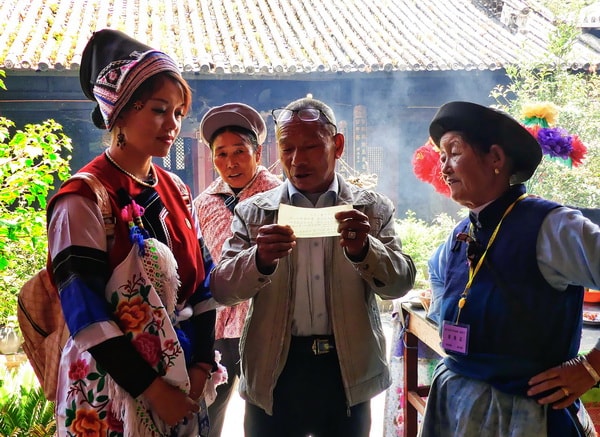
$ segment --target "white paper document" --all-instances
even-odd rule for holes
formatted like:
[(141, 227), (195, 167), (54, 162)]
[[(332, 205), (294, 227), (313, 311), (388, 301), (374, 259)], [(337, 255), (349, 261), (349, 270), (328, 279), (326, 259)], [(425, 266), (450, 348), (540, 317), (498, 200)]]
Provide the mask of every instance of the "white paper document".
[(337, 231), (338, 225), (338, 221), (334, 218), (337, 212), (349, 210), (353, 208), (351, 204), (330, 207), (318, 208), (307, 208), (297, 207), (285, 204), (280, 204), (277, 224), (284, 225), (288, 225), (293, 229), (294, 233), (297, 238), (325, 237), (340, 235)]

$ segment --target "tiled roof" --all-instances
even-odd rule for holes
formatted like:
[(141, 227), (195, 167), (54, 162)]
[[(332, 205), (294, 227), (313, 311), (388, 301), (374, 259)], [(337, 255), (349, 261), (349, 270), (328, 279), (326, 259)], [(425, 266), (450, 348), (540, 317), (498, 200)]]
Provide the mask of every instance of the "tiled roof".
[(578, 16), (575, 20), (578, 26), (582, 28), (596, 28), (600, 27), (600, 3), (595, 3), (586, 7), (581, 10)]
[[(183, 71), (191, 74), (228, 76), (232, 75), (283, 76), (302, 73), (446, 70), (497, 69), (522, 60), (534, 59), (546, 50), (553, 23), (549, 13), (531, 0), (324, 0), (1, 0), (0, 5), (0, 67), (8, 71), (77, 71), (82, 50), (93, 31), (108, 27), (122, 30), (151, 46), (161, 49), (177, 59)], [(600, 63), (600, 45), (595, 37), (588, 34), (578, 40), (568, 61), (575, 66)], [(492, 5), (495, 9), (486, 9), (483, 4)]]

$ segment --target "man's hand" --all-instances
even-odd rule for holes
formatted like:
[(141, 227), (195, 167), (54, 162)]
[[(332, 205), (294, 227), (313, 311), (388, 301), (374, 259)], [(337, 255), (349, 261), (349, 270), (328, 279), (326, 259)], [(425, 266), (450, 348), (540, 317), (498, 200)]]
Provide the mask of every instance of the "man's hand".
[(366, 215), (355, 209), (339, 212), (334, 216), (339, 223), (338, 228), (338, 232), (340, 232), (340, 245), (345, 248), (347, 254), (351, 259), (362, 260), (366, 255), (368, 248), (368, 234), (370, 230), (370, 224)]
[(275, 224), (262, 226), (259, 230), (256, 240), (257, 244), (256, 260), (259, 271), (265, 271), (272, 270), (276, 265), (278, 260), (288, 255), (296, 245), (296, 238), (291, 227)]

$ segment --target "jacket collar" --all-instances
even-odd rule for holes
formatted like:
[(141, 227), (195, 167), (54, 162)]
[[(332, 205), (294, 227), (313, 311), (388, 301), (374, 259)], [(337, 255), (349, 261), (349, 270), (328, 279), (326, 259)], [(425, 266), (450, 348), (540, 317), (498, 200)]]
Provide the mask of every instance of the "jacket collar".
[[(339, 188), (338, 197), (336, 204), (351, 204), (355, 206), (363, 206), (375, 203), (376, 199), (375, 194), (371, 191), (361, 188), (349, 183), (340, 175), (336, 173)], [(290, 204), (289, 189), (289, 180), (286, 179), (283, 184), (276, 188), (255, 197), (253, 203), (258, 207), (267, 210), (277, 210), (280, 203)]]
[(513, 202), (526, 191), (524, 184), (517, 184), (512, 186), (500, 197), (492, 202), (477, 214), (470, 212), (469, 217), (470, 220), (477, 229), (493, 229), (497, 224), (510, 204)]

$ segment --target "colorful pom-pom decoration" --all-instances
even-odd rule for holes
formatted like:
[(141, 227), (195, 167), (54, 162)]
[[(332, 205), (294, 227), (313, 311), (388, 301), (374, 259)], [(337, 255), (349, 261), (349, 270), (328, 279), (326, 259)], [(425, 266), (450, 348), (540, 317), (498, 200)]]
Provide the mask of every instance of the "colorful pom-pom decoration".
[(426, 143), (417, 149), (414, 153), (412, 159), (412, 163), (413, 171), (419, 180), (430, 184), (434, 187), (435, 191), (445, 196), (450, 197), (450, 189), (442, 176), (439, 150), (430, 139)]
[(587, 149), (576, 134), (571, 134), (565, 129), (555, 125), (558, 119), (558, 107), (550, 102), (538, 102), (523, 105), (521, 114), (523, 119), (523, 124), (539, 143), (545, 158), (556, 161), (569, 167), (576, 167), (580, 165), (585, 157)]
[(548, 127), (556, 123), (558, 115), (558, 110), (557, 106), (550, 102), (539, 102), (537, 103), (532, 103), (524, 104), (521, 112), (523, 120), (523, 125), (528, 126), (537, 125), (543, 127)]
[[(576, 134), (571, 134), (565, 129), (555, 125), (558, 119), (559, 108), (551, 102), (537, 102), (523, 105), (521, 114), (522, 118), (522, 124), (539, 143), (545, 158), (563, 164), (569, 168), (581, 165), (587, 153), (587, 148)], [(432, 185), (437, 192), (450, 198), (451, 192), (442, 175), (439, 150), (429, 137), (427, 142), (415, 150), (412, 159), (413, 172), (418, 179)]]
[(144, 208), (139, 205), (132, 199), (129, 204), (124, 206), (121, 211), (121, 216), (124, 221), (128, 222), (129, 230), (129, 237), (131, 242), (139, 247), (139, 254), (143, 256), (145, 253), (145, 241), (149, 236), (148, 232), (144, 229), (141, 217), (144, 213)]

